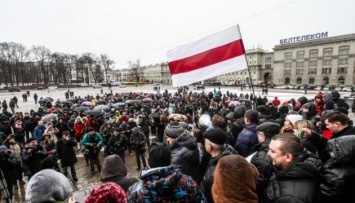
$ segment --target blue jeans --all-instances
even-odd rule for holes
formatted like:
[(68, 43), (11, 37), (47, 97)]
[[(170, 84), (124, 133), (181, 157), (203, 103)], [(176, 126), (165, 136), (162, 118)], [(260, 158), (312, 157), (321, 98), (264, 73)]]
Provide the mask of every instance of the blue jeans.
[(70, 167), (71, 173), (71, 175), (73, 179), (77, 178), (76, 170), (74, 166), (75, 165), (70, 165), (72, 166), (64, 167), (63, 168), (63, 173), (67, 178), (68, 172), (67, 171), (68, 167)]

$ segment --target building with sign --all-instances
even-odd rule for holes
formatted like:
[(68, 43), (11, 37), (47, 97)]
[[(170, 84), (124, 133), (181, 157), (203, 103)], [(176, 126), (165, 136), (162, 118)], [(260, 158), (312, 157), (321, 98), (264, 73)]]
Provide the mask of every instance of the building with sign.
[(333, 85), (338, 86), (355, 84), (354, 68), (355, 62), (355, 34), (350, 34), (332, 37), (323, 38), (278, 45), (274, 46), (273, 61), (273, 84), (292, 84), (327, 85)]

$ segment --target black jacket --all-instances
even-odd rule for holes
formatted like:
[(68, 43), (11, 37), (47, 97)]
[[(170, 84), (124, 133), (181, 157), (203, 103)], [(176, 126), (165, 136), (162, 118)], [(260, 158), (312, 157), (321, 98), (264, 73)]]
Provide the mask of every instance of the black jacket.
[(209, 203), (210, 201), (210, 203), (214, 202), (212, 197), (212, 193), (211, 191), (214, 178), (214, 175), (215, 169), (219, 159), (224, 156), (229, 155), (238, 154), (231, 145), (227, 145), (225, 149), (219, 155), (215, 157), (211, 157), (209, 161), (209, 163), (203, 179), (201, 183), (201, 188), (204, 192)]
[(328, 151), (331, 155), (329, 159), (324, 163), (324, 169), (322, 173), (321, 186), (321, 202), (329, 203), (332, 202), (339, 202), (346, 203), (355, 202), (355, 162), (354, 158), (355, 154), (355, 135), (350, 135), (348, 136), (343, 136), (339, 138), (328, 140)]
[(319, 202), (320, 192), (320, 173), (322, 166), (321, 161), (316, 158), (313, 154), (305, 150), (302, 154), (298, 156), (292, 165), (288, 168), (284, 170), (276, 170), (272, 175), (265, 191), (262, 202), (267, 203), (271, 202), (284, 203), (314, 203)]
[(259, 177), (257, 187), (257, 192), (259, 200), (261, 200), (264, 191), (274, 170), (273, 162), (271, 157), (267, 154), (269, 150), (269, 145), (271, 141), (272, 140), (268, 140), (264, 142), (257, 145), (256, 146), (257, 153), (252, 157), (251, 162), (258, 170), (259, 174)]
[(58, 157), (61, 161), (62, 167), (66, 167), (74, 165), (77, 161), (76, 155), (73, 146), (74, 148), (77, 144), (77, 143), (74, 138), (70, 138), (68, 141), (63, 139), (58, 140), (56, 144), (57, 151), (58, 155)]
[(192, 136), (187, 132), (185, 132), (176, 139), (176, 144), (175, 142), (171, 148), (171, 164), (178, 165), (180, 165), (183, 173), (190, 176), (195, 180), (198, 181), (199, 177), (200, 177), (199, 172), (199, 151), (195, 140), (193, 136)]

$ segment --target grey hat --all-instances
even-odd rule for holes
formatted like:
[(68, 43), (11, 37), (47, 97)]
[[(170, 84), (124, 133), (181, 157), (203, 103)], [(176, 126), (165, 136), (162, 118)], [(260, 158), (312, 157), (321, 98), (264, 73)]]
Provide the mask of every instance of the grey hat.
[(179, 122), (173, 122), (169, 124), (168, 124), (165, 129), (164, 134), (169, 137), (172, 138), (176, 138), (185, 131), (184, 130), (184, 129)]
[(270, 122), (266, 122), (262, 124), (257, 126), (256, 129), (256, 131), (259, 131), (264, 133), (265, 137), (270, 138), (272, 138), (274, 135), (279, 134), (280, 130), (280, 125), (277, 123)]
[(27, 184), (25, 198), (27, 202), (35, 203), (48, 202), (63, 201), (68, 198), (70, 191), (70, 184), (68, 179), (63, 174), (56, 171), (52, 169), (44, 169), (34, 175)]

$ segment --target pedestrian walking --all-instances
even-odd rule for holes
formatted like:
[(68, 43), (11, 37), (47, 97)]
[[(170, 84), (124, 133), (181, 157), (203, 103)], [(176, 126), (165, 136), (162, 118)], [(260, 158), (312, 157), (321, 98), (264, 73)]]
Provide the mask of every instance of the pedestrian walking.
[(34, 97), (33, 95), (35, 102), (35, 104), (37, 104), (38, 96), (35, 92), (34, 95)]

